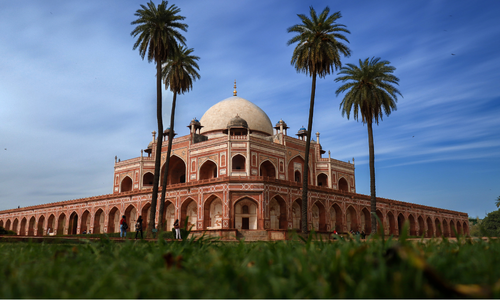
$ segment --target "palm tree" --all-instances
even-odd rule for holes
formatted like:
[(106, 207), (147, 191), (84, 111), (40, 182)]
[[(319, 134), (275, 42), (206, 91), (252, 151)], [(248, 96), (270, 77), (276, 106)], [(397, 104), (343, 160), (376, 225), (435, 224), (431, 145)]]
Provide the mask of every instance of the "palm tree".
[(173, 98), (171, 111), (170, 126), (168, 141), (168, 147), (162, 182), (162, 191), (159, 212), (159, 224), (158, 228), (163, 229), (163, 215), (165, 199), (166, 188), (173, 137), (174, 137), (174, 120), (177, 94), (183, 94), (193, 88), (192, 87), (193, 81), (201, 78), (197, 71), (199, 67), (196, 61), (200, 58), (190, 54), (195, 50), (181, 46), (175, 51), (174, 51), (172, 56), (168, 58), (162, 68), (162, 77), (164, 81), (166, 89), (170, 88), (173, 94)]
[(307, 134), (305, 154), (305, 162), (303, 176), (302, 205), (302, 218), (301, 231), (307, 233), (307, 217), (308, 171), (309, 156), (316, 85), (316, 76), (322, 78), (341, 67), (341, 54), (348, 58), (352, 51), (344, 44), (341, 41), (349, 42), (343, 33), (350, 33), (345, 27), (345, 25), (335, 23), (337, 19), (341, 18), (340, 11), (329, 15), (330, 10), (327, 6), (318, 17), (313, 7), (310, 7), (310, 18), (302, 14), (297, 14), (302, 22), (287, 29), (288, 32), (298, 33), (294, 37), (287, 42), (287, 45), (298, 43), (294, 50), (291, 61), (298, 73), (305, 73), (312, 77), (312, 83)]
[(133, 48), (135, 50), (137, 47), (143, 60), (146, 55), (149, 62), (154, 61), (156, 65), (157, 93), (157, 110), (158, 136), (155, 163), (155, 171), (154, 175), (150, 217), (151, 222), (148, 222), (148, 233), (154, 230), (158, 192), (158, 186), (160, 170), (163, 126), (162, 117), (161, 67), (163, 61), (165, 61), (169, 54), (178, 47), (178, 43), (185, 45), (185, 39), (178, 30), (187, 31), (188, 24), (179, 23), (186, 18), (178, 15), (180, 9), (174, 5), (167, 8), (168, 2), (164, 1), (156, 7), (151, 0), (146, 6), (141, 4), (141, 9), (138, 9), (135, 14), (138, 18), (130, 24), (138, 26), (130, 34), (135, 37), (138, 36)]
[(496, 199), (495, 203), (497, 208), (499, 208), (500, 206), (500, 196)]
[(397, 94), (402, 96), (399, 90), (391, 84), (398, 84), (399, 80), (396, 76), (392, 75), (395, 69), (388, 61), (380, 61), (380, 58), (367, 59), (363, 61), (359, 60), (359, 67), (353, 64), (348, 64), (340, 70), (339, 75), (343, 75), (335, 79), (336, 83), (340, 81), (345, 82), (336, 92), (337, 97), (340, 93), (347, 92), (344, 97), (340, 105), (342, 112), (342, 116), (347, 115), (348, 120), (352, 111), (354, 119), (357, 120), (360, 113), (361, 114), (362, 122), (367, 124), (368, 131), (369, 149), (370, 183), (371, 197), (371, 223), (372, 233), (376, 233), (376, 202), (375, 179), (374, 156), (374, 148), (372, 124), (374, 121), (378, 126), (379, 120), (383, 120), (383, 114), (389, 116), (392, 110), (396, 110)]

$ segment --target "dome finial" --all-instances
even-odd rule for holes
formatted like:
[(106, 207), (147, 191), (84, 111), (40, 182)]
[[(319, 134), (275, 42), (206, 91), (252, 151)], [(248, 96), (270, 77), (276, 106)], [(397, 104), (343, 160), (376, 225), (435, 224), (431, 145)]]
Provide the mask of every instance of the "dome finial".
[(236, 79), (234, 82), (234, 87), (233, 96), (237, 96), (236, 83)]

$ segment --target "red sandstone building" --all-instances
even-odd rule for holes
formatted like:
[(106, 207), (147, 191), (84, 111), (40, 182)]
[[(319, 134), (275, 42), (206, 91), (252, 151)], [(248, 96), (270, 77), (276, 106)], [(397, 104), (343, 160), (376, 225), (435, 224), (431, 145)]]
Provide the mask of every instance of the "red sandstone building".
[[(185, 220), (186, 216), (195, 233), (205, 232), (226, 237), (232, 234), (240, 236), (252, 231), (259, 231), (271, 239), (284, 239), (287, 229), (300, 229), (302, 204), (301, 198), (306, 132), (302, 127), (294, 137), (288, 135), (286, 124), (282, 119), (273, 127), (268, 115), (252, 102), (236, 96), (236, 90), (233, 96), (212, 106), (200, 120), (193, 119), (189, 125), (191, 134), (173, 139), (165, 207), (164, 219), (168, 229), (172, 227), (175, 219)], [(139, 157), (123, 161), (115, 161), (114, 182), (112, 194), (0, 211), (0, 225), (21, 235), (78, 234), (84, 231), (95, 233), (118, 232), (120, 216), (125, 214), (130, 222), (134, 222), (139, 214), (143, 216), (145, 227), (149, 221), (157, 139), (154, 131), (152, 141)], [(351, 230), (370, 232), (370, 197), (356, 193), (354, 163), (345, 162), (326, 157), (316, 132), (316, 141), (312, 141), (310, 154), (308, 216), (309, 227), (319, 232), (347, 232)], [(378, 198), (377, 203), (377, 216), (383, 221), (385, 233), (398, 235), (402, 229), (404, 221), (409, 221), (410, 235), (441, 236), (454, 236), (455, 232), (468, 234), (468, 215), (464, 213), (410, 203)], [(163, 140), (161, 163), (165, 163), (168, 140)]]

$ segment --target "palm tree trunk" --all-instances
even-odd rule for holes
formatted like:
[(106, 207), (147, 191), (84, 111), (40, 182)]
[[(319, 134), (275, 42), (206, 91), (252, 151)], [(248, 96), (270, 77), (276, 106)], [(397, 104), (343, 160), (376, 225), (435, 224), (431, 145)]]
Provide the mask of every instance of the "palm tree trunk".
[(305, 154), (305, 162), (303, 175), (302, 198), (301, 204), (302, 208), (301, 214), (302, 216), (302, 220), (301, 229), (302, 233), (308, 233), (308, 224), (307, 220), (308, 212), (308, 175), (309, 167), (308, 169), (310, 146), (311, 136), (313, 116), (315, 95), (316, 81), (316, 73), (313, 73), (312, 78), (312, 84), (309, 114), (308, 124), (306, 145)]
[(152, 231), (155, 227), (155, 222), (157, 202), (158, 192), (158, 186), (160, 173), (161, 159), (161, 153), (163, 134), (162, 109), (162, 101), (161, 78), (161, 60), (157, 58), (156, 60), (157, 64), (157, 112), (158, 132), (158, 136), (156, 152), (154, 177), (153, 184), (153, 189), (151, 205), (150, 216), (147, 231), (147, 235), (152, 235)]
[[(377, 232), (376, 208), (376, 197), (375, 178), (374, 155), (374, 151), (373, 132), (371, 119), (368, 119), (367, 122), (368, 131), (369, 147), (369, 157), (370, 177), (370, 181), (371, 203), (371, 233), (373, 234)], [(380, 229), (383, 230), (383, 228)]]
[(168, 140), (168, 147), (165, 166), (163, 175), (162, 186), (162, 191), (159, 209), (159, 224), (158, 226), (159, 230), (163, 230), (163, 219), (165, 199), (167, 181), (169, 168), (170, 156), (172, 147), (172, 143), (174, 135), (174, 120), (176, 104), (176, 97), (177, 93), (175, 91), (173, 94), (173, 99), (171, 111), (170, 126), (170, 130)]

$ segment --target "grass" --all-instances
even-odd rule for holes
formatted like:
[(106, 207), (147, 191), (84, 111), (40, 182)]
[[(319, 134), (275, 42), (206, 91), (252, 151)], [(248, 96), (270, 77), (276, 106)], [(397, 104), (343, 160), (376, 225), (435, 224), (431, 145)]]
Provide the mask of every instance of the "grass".
[(118, 243), (105, 239), (72, 244), (22, 243), (0, 243), (0, 295), (4, 298), (355, 298), (391, 298), (500, 297), (500, 244), (499, 240), (477, 241), (461, 238), (456, 242), (451, 242), (446, 239), (436, 239), (423, 242), (409, 242), (402, 237), (398, 240), (378, 238), (363, 242), (358, 239), (332, 242), (306, 240), (298, 238), (292, 241), (243, 243), (225, 243), (210, 239), (186, 239), (180, 242), (166, 242), (162, 239), (152, 242), (128, 240)]

